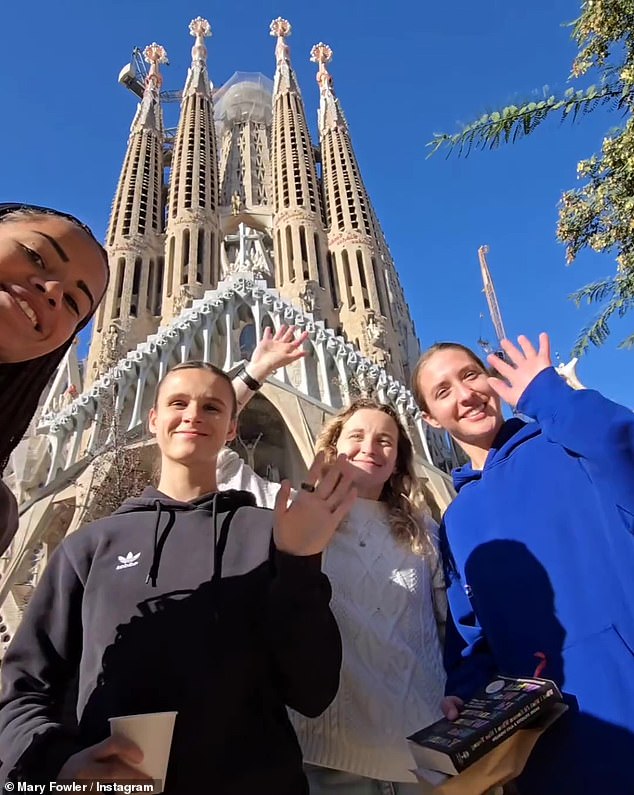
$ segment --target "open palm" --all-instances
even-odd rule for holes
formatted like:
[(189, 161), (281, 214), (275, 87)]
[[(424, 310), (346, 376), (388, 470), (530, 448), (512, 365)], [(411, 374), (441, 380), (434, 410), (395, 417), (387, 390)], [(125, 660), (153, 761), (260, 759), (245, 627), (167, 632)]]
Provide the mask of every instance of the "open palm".
[(314, 460), (306, 478), (293, 501), (289, 504), (290, 486), (287, 480), (283, 482), (275, 504), (274, 513), (274, 541), (278, 550), (293, 555), (301, 556), (317, 554), (323, 551), (331, 539), (339, 525), (349, 511), (357, 496), (352, 480), (351, 467), (343, 455), (334, 464), (324, 467), (324, 453), (319, 453)]
[(518, 339), (521, 350), (514, 345), (508, 340), (501, 340), (501, 345), (509, 361), (504, 361), (494, 354), (488, 356), (488, 362), (503, 378), (497, 378), (493, 377), (489, 378), (490, 385), (500, 397), (513, 407), (517, 405), (523, 393), (534, 378), (542, 371), (552, 366), (549, 336), (542, 332), (539, 336), (539, 350), (535, 348), (527, 337), (520, 335)]
[(262, 380), (279, 368), (293, 363), (306, 356), (308, 352), (303, 349), (303, 343), (308, 337), (308, 332), (296, 333), (296, 327), (282, 325), (274, 335), (271, 328), (267, 326), (264, 330), (262, 338), (254, 350), (250, 362), (249, 371), (257, 380)]

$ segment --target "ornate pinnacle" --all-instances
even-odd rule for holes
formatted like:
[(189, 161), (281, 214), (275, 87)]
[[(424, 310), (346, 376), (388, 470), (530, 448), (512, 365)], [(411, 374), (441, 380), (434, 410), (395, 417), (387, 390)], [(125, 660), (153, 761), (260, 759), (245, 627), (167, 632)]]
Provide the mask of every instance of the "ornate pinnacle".
[(289, 21), (281, 17), (278, 17), (270, 23), (270, 35), (279, 38), (285, 38), (291, 35), (292, 27)]
[(162, 85), (162, 78), (159, 71), (159, 64), (164, 64), (169, 63), (165, 48), (154, 42), (144, 48), (143, 53), (145, 59), (150, 65), (150, 70), (146, 80), (146, 85), (158, 88)]
[(212, 34), (210, 23), (205, 19), (201, 17), (197, 17), (190, 22), (189, 29), (190, 35), (191, 35), (197, 38), (201, 38), (210, 37)]
[(332, 78), (325, 65), (332, 60), (333, 52), (331, 48), (326, 44), (320, 42), (314, 45), (310, 52), (310, 60), (319, 64), (319, 69), (316, 78), (322, 92), (323, 93), (332, 86)]
[(284, 39), (291, 35), (292, 28), (290, 23), (282, 17), (279, 17), (270, 23), (270, 35), (278, 38), (275, 50), (276, 61), (278, 66), (285, 61), (290, 61), (290, 49)]
[(192, 61), (205, 62), (207, 57), (207, 50), (204, 44), (204, 38), (212, 36), (210, 23), (205, 19), (201, 17), (197, 17), (190, 22), (189, 29), (190, 34), (196, 38), (196, 42), (192, 48)]
[(147, 62), (153, 64), (164, 63), (168, 63), (167, 53), (164, 47), (154, 42), (144, 48), (143, 54)]

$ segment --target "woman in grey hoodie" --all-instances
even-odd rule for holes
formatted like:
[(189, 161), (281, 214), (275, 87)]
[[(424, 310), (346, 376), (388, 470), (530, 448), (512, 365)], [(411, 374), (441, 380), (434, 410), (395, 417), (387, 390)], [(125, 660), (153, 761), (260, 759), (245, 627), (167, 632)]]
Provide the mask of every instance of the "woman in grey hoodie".
[[(25, 433), (34, 415), (43, 391), (76, 335), (89, 322), (105, 292), (109, 277), (107, 254), (88, 227), (73, 216), (53, 209), (19, 203), (0, 204), (0, 478), (8, 462), (10, 455)], [(18, 513), (15, 497), (0, 479), (0, 554), (5, 551), (17, 531)]]

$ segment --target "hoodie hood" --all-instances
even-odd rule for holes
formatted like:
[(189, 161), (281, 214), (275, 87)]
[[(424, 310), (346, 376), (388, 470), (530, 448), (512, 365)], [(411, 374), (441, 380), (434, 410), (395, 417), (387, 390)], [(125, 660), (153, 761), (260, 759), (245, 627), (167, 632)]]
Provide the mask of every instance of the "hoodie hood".
[[(140, 496), (126, 500), (116, 511), (114, 515), (126, 514), (136, 512), (151, 511), (155, 512), (153, 553), (151, 565), (145, 581), (156, 587), (163, 547), (174, 524), (173, 518), (176, 513), (200, 510), (208, 512), (212, 521), (214, 542), (214, 573), (211, 581), (215, 584), (221, 579), (222, 557), (226, 543), (226, 537), (231, 519), (239, 507), (255, 507), (255, 497), (247, 492), (234, 490), (222, 491), (203, 495), (191, 501), (181, 501), (174, 499), (152, 487), (147, 487)], [(227, 514), (227, 519), (222, 523), (220, 542), (218, 536), (217, 517), (218, 513)], [(163, 515), (167, 515), (167, 521), (163, 521)]]
[(541, 432), (537, 423), (526, 423), (518, 418), (512, 418), (504, 423), (497, 435), (489, 451), (482, 470), (473, 469), (471, 462), (452, 471), (454, 487), (458, 493), (467, 483), (478, 480), (483, 476), (483, 472), (505, 461), (514, 450), (525, 441)]

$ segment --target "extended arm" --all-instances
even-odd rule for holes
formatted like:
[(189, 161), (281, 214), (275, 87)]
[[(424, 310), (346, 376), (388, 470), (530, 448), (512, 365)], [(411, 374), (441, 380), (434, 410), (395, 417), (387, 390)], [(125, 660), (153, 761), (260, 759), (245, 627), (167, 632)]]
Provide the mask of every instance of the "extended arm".
[(326, 575), (321, 572), (321, 554), (356, 499), (348, 462), (341, 458), (326, 471), (322, 453), (315, 459), (294, 501), (289, 504), (290, 487), (287, 481), (283, 483), (276, 502), (273, 538), (275, 549), (274, 558), (275, 576), (272, 582), (268, 610), (268, 633), (280, 689), (288, 706), (309, 717), (320, 715), (334, 698), (338, 689), (342, 654), (340, 634), (330, 607), (331, 587)]
[(18, 529), (18, 508), (16, 500), (13, 494), (2, 480), (0, 480), (0, 554), (3, 554), (9, 546), (15, 535)]
[(288, 706), (309, 717), (317, 717), (331, 703), (338, 689), (342, 655), (341, 639), (335, 619), (330, 609), (331, 587), (327, 577), (321, 571), (321, 555), (296, 556), (276, 551), (274, 557), (275, 576), (271, 586), (268, 608), (268, 634), (279, 685)]
[(491, 378), (491, 384), (501, 397), (540, 425), (545, 437), (583, 459), (586, 466), (612, 492), (615, 502), (634, 515), (634, 413), (625, 407), (615, 403), (593, 390), (574, 390), (556, 373), (551, 364), (548, 336), (542, 333), (538, 352), (525, 337), (518, 337), (522, 351), (507, 341), (501, 343), (511, 363), (501, 361), (497, 356), (489, 356), (489, 361), (506, 381)]
[(253, 396), (263, 382), (279, 368), (294, 363), (307, 355), (302, 346), (308, 335), (307, 331), (295, 336), (295, 327), (282, 325), (274, 335), (269, 327), (265, 328), (260, 342), (254, 350), (250, 361), (244, 368), (247, 377), (245, 380), (239, 373), (232, 381), (238, 404), (238, 413), (242, 410)]
[(60, 715), (64, 694), (77, 670), (81, 653), (82, 625), (81, 620), (82, 584), (61, 546), (53, 555), (31, 600), (14, 638), (7, 651), (2, 666), (0, 712), (0, 757), (2, 764), (1, 783), (8, 780), (47, 781), (55, 778), (66, 759), (80, 749), (76, 736), (62, 725)]
[(128, 765), (143, 760), (140, 750), (126, 738), (110, 737), (98, 744), (85, 748), (74, 730), (64, 725), (61, 717), (66, 693), (78, 669), (82, 651), (82, 622), (81, 613), (83, 590), (81, 579), (62, 545), (53, 554), (3, 661), (1, 682), (2, 696), (0, 703), (0, 785), (8, 791), (13, 782), (29, 784), (46, 784), (54, 779), (117, 780), (147, 780), (146, 776)]

